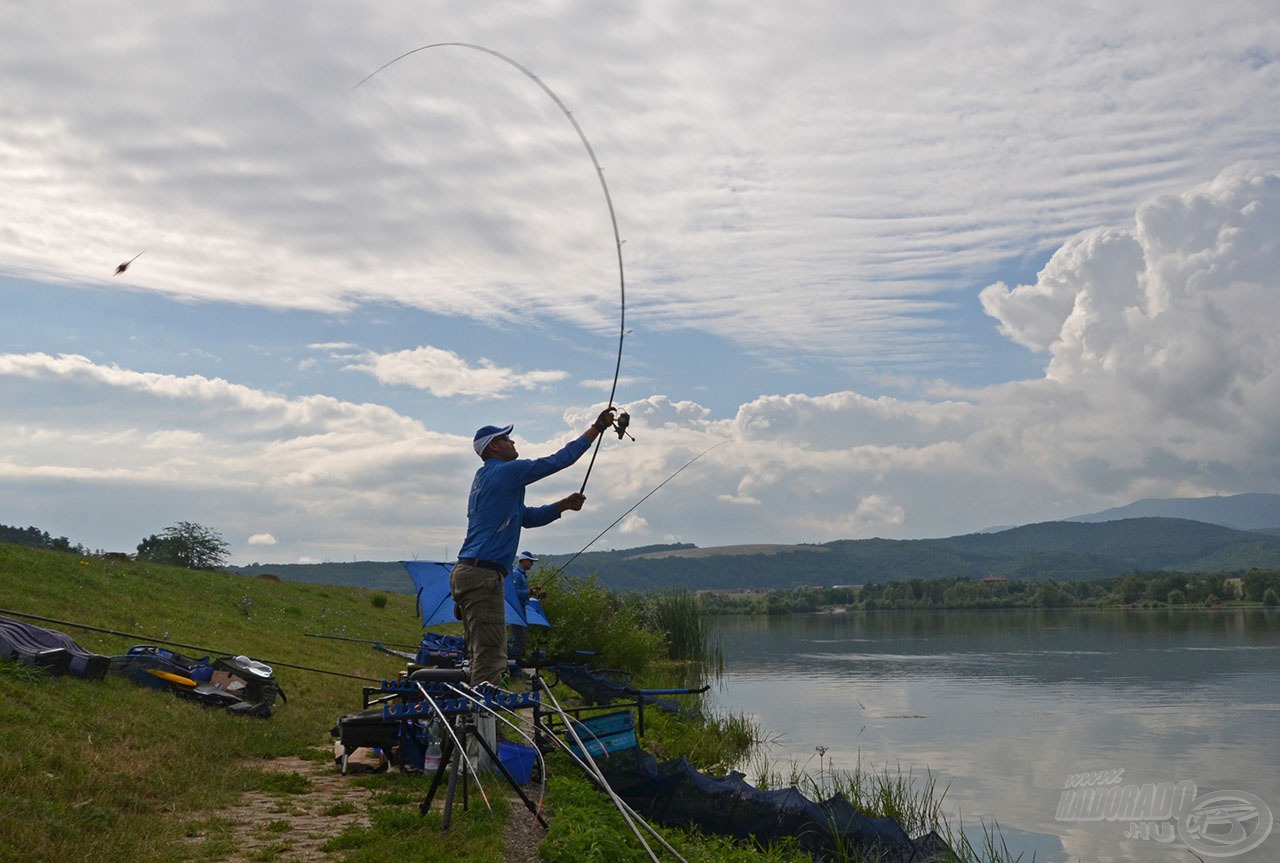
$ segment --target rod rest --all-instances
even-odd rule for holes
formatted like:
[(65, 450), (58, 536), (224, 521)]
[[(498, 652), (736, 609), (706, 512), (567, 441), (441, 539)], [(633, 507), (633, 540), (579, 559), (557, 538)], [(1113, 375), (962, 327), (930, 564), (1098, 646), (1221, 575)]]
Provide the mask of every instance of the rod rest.
[(469, 674), (460, 669), (440, 668), (420, 668), (412, 672), (409, 676), (409, 680), (426, 683), (430, 682), (449, 683), (467, 683)]

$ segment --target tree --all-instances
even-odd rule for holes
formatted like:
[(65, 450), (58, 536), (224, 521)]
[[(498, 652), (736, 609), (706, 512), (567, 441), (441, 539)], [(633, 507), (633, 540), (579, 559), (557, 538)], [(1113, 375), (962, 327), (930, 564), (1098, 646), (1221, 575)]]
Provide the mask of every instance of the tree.
[(165, 529), (160, 535), (153, 534), (142, 541), (137, 547), (137, 559), (192, 569), (216, 569), (225, 564), (229, 547), (216, 530), (194, 523), (183, 521)]
[(1051, 608), (1063, 607), (1069, 604), (1062, 588), (1054, 580), (1049, 580), (1042, 584), (1038, 585), (1034, 599), (1035, 604), (1042, 607)]

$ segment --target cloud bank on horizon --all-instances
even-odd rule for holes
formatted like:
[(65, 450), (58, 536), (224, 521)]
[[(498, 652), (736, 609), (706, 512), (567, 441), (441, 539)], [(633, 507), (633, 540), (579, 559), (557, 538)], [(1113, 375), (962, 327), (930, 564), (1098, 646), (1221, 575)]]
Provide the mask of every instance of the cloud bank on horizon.
[[(627, 545), (681, 539), (702, 545), (941, 535), (1074, 514), (1143, 497), (1277, 489), (1280, 338), (1269, 323), (1280, 309), (1279, 26), (1259, 3), (1087, 12), (999, 3), (961, 4), (919, 19), (908, 9), (876, 12), (703, 2), (688, 6), (596, 4), (549, 12), (511, 4), (500, 22), (463, 7), (420, 41), (470, 41), (507, 49), (564, 95), (601, 154), (628, 244), (628, 323), (644, 338), (668, 338), (675, 373), (658, 351), (624, 357), (624, 394), (638, 442), (608, 441), (589, 488), (590, 511), (540, 530), (531, 543), (570, 552), (701, 450), (727, 439), (617, 530)], [(286, 366), (144, 353), (83, 332), (72, 350), (48, 320), (22, 320), (26, 350), (0, 349), (1, 522), (33, 523), (91, 545), (125, 548), (179, 517), (221, 529), (238, 560), (445, 556), (462, 537), (473, 419), (497, 398), (514, 417), (523, 454), (542, 454), (591, 421), (608, 348), (593, 350), (617, 324), (616, 270), (598, 185), (571, 128), (520, 79), (445, 50), (396, 66), (354, 94), (323, 101), (399, 51), (407, 6), (361, 12), (339, 5), (300, 19), (261, 9), (239, 24), (227, 14), (144, 6), (124, 39), (107, 6), (80, 14), (8, 12), (0, 68), (9, 95), (0, 107), (0, 254), (18, 320), (29, 288), (138, 295), (324, 319), (330, 339), (304, 342)], [(1040, 373), (964, 375), (998, 333), (1008, 351), (1030, 352)], [(445, 324), (380, 340), (350, 323), (357, 309), (385, 309), (382, 333), (411, 318)], [(553, 498), (580, 482), (580, 468), (535, 486), (530, 499)], [(117, 283), (108, 275), (138, 237), (145, 254)], [(495, 343), (533, 330), (559, 334), (507, 350)], [(697, 386), (714, 372), (732, 407)], [(757, 370), (776, 374), (773, 395), (752, 384)]]

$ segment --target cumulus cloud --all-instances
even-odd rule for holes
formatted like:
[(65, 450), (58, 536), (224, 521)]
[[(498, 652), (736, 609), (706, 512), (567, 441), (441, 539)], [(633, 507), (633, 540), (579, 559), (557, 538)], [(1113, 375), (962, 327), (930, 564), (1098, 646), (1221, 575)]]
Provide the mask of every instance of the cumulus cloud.
[[(1280, 476), (1280, 338), (1271, 323), (1280, 309), (1280, 174), (1243, 167), (1177, 195), (1154, 197), (1136, 210), (1131, 225), (1087, 231), (1063, 244), (1031, 285), (990, 287), (984, 299), (998, 326), (1048, 356), (1042, 377), (977, 388), (942, 387), (930, 398), (869, 397), (853, 391), (759, 396), (724, 418), (695, 401), (654, 394), (629, 403), (636, 442), (606, 436), (592, 475), (587, 507), (537, 537), (548, 548), (559, 535), (590, 535), (652, 491), (641, 513), (625, 521), (626, 536), (638, 543), (674, 538), (702, 545), (938, 535), (1075, 514), (1141, 498), (1269, 489)], [(48, 503), (73, 484), (77, 499), (129, 489), (130, 499), (164, 517), (198, 499), (221, 530), (291, 537), (273, 548), (282, 553), (342, 558), (380, 548), (384, 557), (454, 547), (463, 529), (462, 501), (475, 465), (466, 439), (432, 430), (390, 408), (321, 396), (285, 397), (218, 378), (136, 371), (69, 354), (0, 354), (0, 379), (9, 409), (1, 419), (0, 481)], [(601, 404), (563, 410), (563, 428), (520, 445), (527, 456), (549, 454), (593, 419)], [(534, 503), (577, 487), (581, 464), (530, 491)]]
[[(340, 549), (347, 544), (366, 549), (374, 535), (411, 537), (412, 532), (438, 530), (441, 538), (459, 530), (457, 513), (425, 529), (411, 514), (464, 491), (469, 481), (468, 440), (428, 430), (419, 422), (380, 405), (347, 403), (327, 396), (288, 398), (213, 378), (143, 372), (98, 364), (76, 355), (0, 354), (0, 377), (10, 408), (21, 405), (19, 420), (11, 410), (0, 421), (6, 447), (0, 458), (0, 479), (10, 488), (32, 488), (29, 505), (81, 506), (88, 499), (127, 495), (133, 507), (169, 513), (198, 508), (217, 515), (192, 519), (215, 524), (222, 532), (299, 537), (299, 542)], [(369, 512), (380, 512), (377, 528), (364, 520)]]
[(992, 284), (979, 294), (984, 311), (999, 322), (1000, 331), (1014, 341), (1035, 351), (1046, 353), (1061, 336), (1064, 324), (1081, 303), (1081, 315), (1090, 315), (1091, 297), (1081, 294), (1078, 286), (1087, 284), (1107, 286), (1103, 294), (1107, 302), (1123, 306), (1137, 298), (1133, 295), (1127, 296), (1121, 290), (1128, 286), (1135, 294), (1143, 263), (1143, 252), (1133, 233), (1101, 229), (1073, 238), (1058, 251), (1038, 276), (1036, 283), (1011, 289), (1003, 283)]
[(270, 533), (256, 533), (250, 536), (247, 540), (247, 545), (252, 546), (273, 546), (278, 543), (277, 539)]
[[(656, 423), (644, 425), (643, 444), (697, 452), (697, 445), (725, 435), (733, 442), (690, 469), (699, 478), (693, 492), (674, 482), (664, 509), (645, 511), (654, 530), (681, 536), (681, 523), (699, 524), (701, 542), (773, 535), (815, 541), (842, 537), (934, 535), (1071, 515), (1147, 496), (1199, 495), (1271, 489), (1280, 477), (1280, 338), (1272, 324), (1280, 306), (1280, 174), (1242, 166), (1179, 195), (1159, 196), (1139, 207), (1130, 226), (1088, 231), (1064, 244), (1031, 285), (991, 287), (983, 300), (1006, 333), (1048, 354), (1044, 377), (973, 389), (949, 388), (933, 399), (870, 398), (854, 392), (765, 396), (743, 404), (731, 419), (714, 420), (693, 405), (674, 406), (654, 398)], [(644, 469), (652, 483), (662, 468), (639, 455), (614, 469)], [(711, 510), (691, 496), (710, 493), (716, 502)]]
[(478, 365), (470, 365), (455, 352), (429, 346), (422, 346), (414, 349), (381, 354), (366, 351), (345, 368), (367, 372), (383, 384), (406, 385), (425, 390), (438, 397), (471, 397), (502, 398), (512, 389), (537, 389), (565, 379), (568, 373), (557, 370), (535, 370), (524, 372), (500, 366), (486, 358), (481, 358)]
[[(1009, 289), (996, 285), (983, 292), (984, 305), (1010, 335), (1051, 354), (1046, 379), (1099, 404), (1128, 402), (1127, 415), (1155, 421), (1177, 420), (1254, 427), (1262, 414), (1272, 416), (1280, 344), (1268, 319), (1275, 308), (1280, 251), (1274, 237), (1280, 228), (1280, 176), (1243, 166), (1183, 194), (1161, 196), (1142, 205), (1131, 230), (1094, 233), (1064, 246), (1049, 262), (1036, 284)], [(1051, 294), (1059, 296), (1052, 310), (1043, 300)]]

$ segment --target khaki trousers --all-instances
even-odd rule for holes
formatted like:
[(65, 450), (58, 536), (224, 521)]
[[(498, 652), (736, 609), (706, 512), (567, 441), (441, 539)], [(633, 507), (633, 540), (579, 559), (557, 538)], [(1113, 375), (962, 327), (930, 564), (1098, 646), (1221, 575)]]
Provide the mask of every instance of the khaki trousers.
[(450, 578), (450, 588), (460, 613), (471, 661), (470, 682), (473, 686), (483, 682), (501, 686), (507, 670), (505, 615), (502, 574), (494, 570), (458, 563), (453, 568)]

